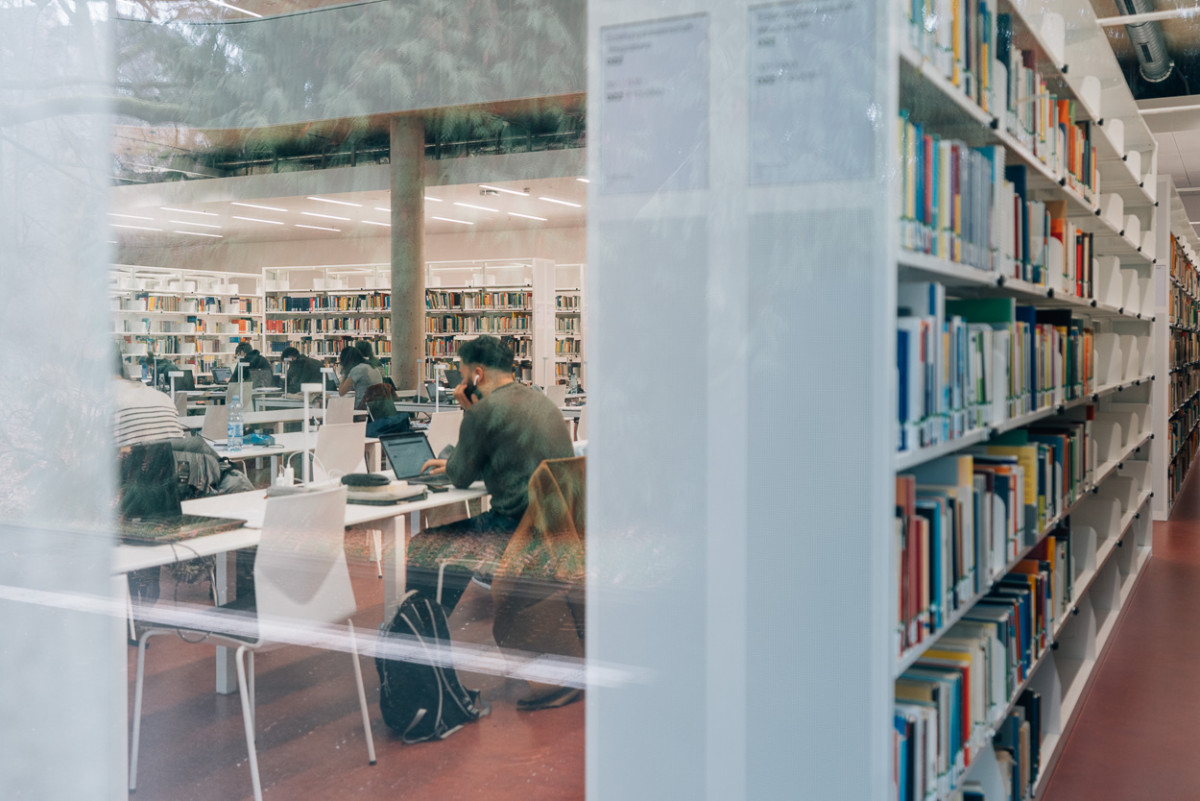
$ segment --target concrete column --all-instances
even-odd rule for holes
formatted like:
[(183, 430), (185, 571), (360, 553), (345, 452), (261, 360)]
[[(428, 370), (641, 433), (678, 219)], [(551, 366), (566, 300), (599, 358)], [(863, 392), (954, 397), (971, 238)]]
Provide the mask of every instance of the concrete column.
[(391, 279), (392, 295), (391, 376), (398, 390), (414, 390), (419, 388), (425, 335), (424, 186), (424, 122), (420, 116), (398, 116), (392, 120), (390, 132), (391, 194)]

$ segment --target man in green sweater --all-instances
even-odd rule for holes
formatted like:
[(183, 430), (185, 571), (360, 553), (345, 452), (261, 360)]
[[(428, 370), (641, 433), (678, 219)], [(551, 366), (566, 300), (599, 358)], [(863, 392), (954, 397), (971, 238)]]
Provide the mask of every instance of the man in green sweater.
[(455, 485), (464, 488), (481, 479), (492, 497), (489, 512), (425, 531), (414, 538), (408, 549), (407, 588), (427, 593), (431, 599), (436, 595), (438, 564), (448, 562), (443, 582), (442, 605), (449, 616), (478, 564), (498, 560), (528, 506), (528, 482), (542, 460), (573, 457), (573, 445), (560, 410), (543, 394), (513, 379), (513, 352), (496, 337), (482, 336), (463, 343), (458, 352), (463, 380), (454, 393), (464, 411), (457, 445), (448, 459), (432, 459), (425, 464), (423, 471), (447, 473)]

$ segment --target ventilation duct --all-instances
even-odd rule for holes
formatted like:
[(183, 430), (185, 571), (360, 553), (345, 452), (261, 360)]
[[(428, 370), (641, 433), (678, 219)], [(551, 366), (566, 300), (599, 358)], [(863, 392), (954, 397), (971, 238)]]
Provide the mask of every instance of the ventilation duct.
[[(1170, 75), (1174, 66), (1169, 55), (1161, 28), (1157, 22), (1145, 22), (1125, 26), (1139, 61), (1139, 71), (1143, 79), (1150, 83), (1157, 84), (1167, 79)], [(1155, 11), (1153, 0), (1116, 0), (1117, 6), (1127, 15), (1150, 13)]]

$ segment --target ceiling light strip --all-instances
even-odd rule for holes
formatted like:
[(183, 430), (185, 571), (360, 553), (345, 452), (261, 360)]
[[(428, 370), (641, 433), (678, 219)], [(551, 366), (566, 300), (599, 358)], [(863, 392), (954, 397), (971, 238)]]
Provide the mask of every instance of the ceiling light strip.
[(242, 13), (255, 18), (263, 18), (263, 15), (247, 10), (239, 8), (238, 7), (222, 1), (223, 0), (208, 0), (206, 1), (214, 5)]
[(170, 220), (169, 222), (173, 224), (187, 225), (201, 227), (217, 229), (222, 229), (221, 225), (181, 220)]
[(531, 215), (513, 212), (508, 212), (509, 217), (510, 216), (533, 220), (540, 221), (547, 221), (547, 218)]
[(283, 225), (283, 221), (267, 220), (267, 219), (238, 216), (234, 215), (233, 219), (262, 223), (276, 225)]
[(161, 210), (172, 212), (201, 215), (206, 216), (219, 216), (217, 213), (202, 211), (170, 207), (160, 207)]
[(481, 206), (468, 203), (460, 202), (455, 201), (453, 205), (466, 208), (494, 213), (498, 213), (500, 211), (494, 208)]
[(544, 201), (560, 205), (576, 208), (582, 208), (582, 204), (577, 203), (545, 196), (539, 196), (538, 199)]
[(184, 230), (176, 230), (172, 233), (179, 234), (216, 238), (223, 238), (223, 235), (205, 232)]
[(340, 221), (350, 221), (350, 218), (346, 217), (326, 214), (304, 211), (300, 215)]
[(151, 227), (127, 224), (110, 223), (110, 226), (119, 228), (140, 230), (160, 232), (164, 229), (155, 227)]
[(365, 224), (386, 227), (391, 227), (391, 224), (385, 222), (366, 220), (361, 220)]
[(451, 218), (440, 217), (436, 216), (432, 216), (431, 219), (454, 223), (462, 224), (467, 225), (474, 225), (473, 222)]
[(262, 210), (266, 210), (285, 213), (289, 210), (283, 208), (249, 203), (233, 201), (232, 200), (231, 205)]
[(115, 217), (147, 221), (153, 221), (155, 218), (144, 216), (120, 213), (109, 212), (109, 215)]
[(339, 232), (342, 230), (337, 228), (300, 224), (296, 224), (295, 227), (300, 228), (332, 232)]
[(320, 202), (345, 206), (359, 208), (364, 204), (339, 200), (317, 196), (307, 196), (307, 199)]

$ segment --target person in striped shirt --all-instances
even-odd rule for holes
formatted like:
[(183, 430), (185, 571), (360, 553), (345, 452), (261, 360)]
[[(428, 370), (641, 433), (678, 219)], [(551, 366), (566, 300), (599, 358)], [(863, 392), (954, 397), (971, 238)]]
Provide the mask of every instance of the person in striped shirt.
[(125, 378), (123, 362), (117, 353), (113, 429), (114, 441), (117, 447), (121, 448), (153, 441), (184, 436), (184, 430), (178, 419), (177, 411), (169, 396), (138, 381)]

